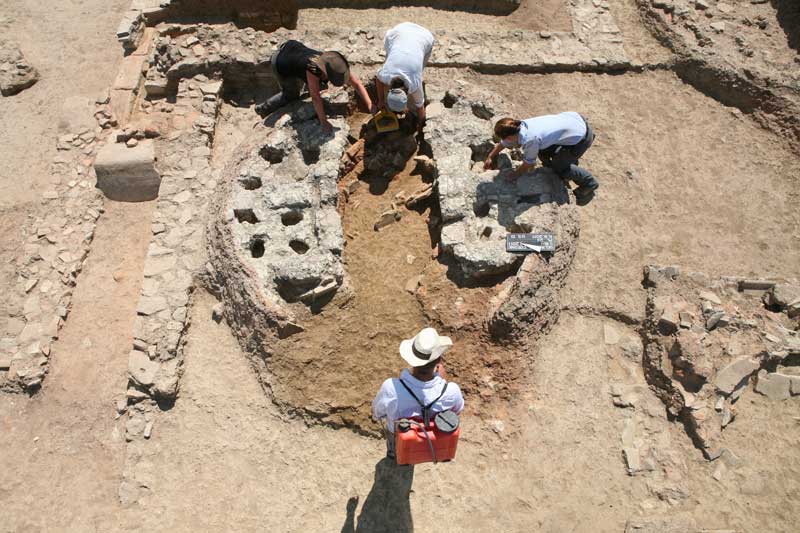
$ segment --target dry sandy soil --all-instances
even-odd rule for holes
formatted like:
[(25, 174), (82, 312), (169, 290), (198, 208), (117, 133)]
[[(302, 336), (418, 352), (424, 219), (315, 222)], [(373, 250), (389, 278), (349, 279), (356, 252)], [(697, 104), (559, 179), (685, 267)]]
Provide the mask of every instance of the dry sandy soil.
[[(347, 20), (363, 27), (389, 27), (405, 21), (416, 21), (433, 30), (458, 30), (463, 28), (465, 19), (464, 13), (423, 7), (397, 7), (389, 9), (308, 9), (300, 11), (297, 26), (302, 29), (322, 28), (330, 25), (330, 20)], [(528, 29), (532, 30), (571, 31), (571, 23), (564, 0), (522, 0), (519, 7), (513, 15), (507, 17), (473, 14), (468, 15), (469, 25), (474, 31)]]
[[(740, 399), (738, 417), (724, 432), (724, 443), (741, 461), (725, 468), (704, 460), (680, 426), (667, 421), (660, 403), (644, 385), (641, 364), (604, 345), (603, 328), (609, 324), (627, 338), (638, 338), (637, 330), (610, 317), (632, 322), (643, 319), (645, 295), (640, 283), (644, 263), (672, 263), (713, 274), (800, 277), (800, 214), (797, 208), (800, 161), (783, 142), (738, 112), (694, 91), (668, 71), (613, 75), (571, 74), (484, 76), (463, 71), (431, 71), (428, 75), (441, 83), (458, 77), (499, 92), (521, 117), (575, 108), (588, 116), (599, 137), (583, 162), (602, 182), (598, 197), (581, 212), (583, 232), (564, 296), (568, 308), (553, 331), (530, 350), (531, 367), (517, 379), (521, 389), (504, 411), (476, 417), (480, 396), (469, 394), (458, 460), (450, 465), (397, 468), (382, 460), (383, 443), (348, 431), (307, 425), (288, 416), (270, 401), (228, 327), (210, 320), (214, 299), (203, 292), (193, 306), (180, 396), (174, 407), (160, 415), (148, 445), (154, 452), (134, 473), (149, 489), (138, 504), (123, 508), (116, 497), (125, 459), (124, 419), (115, 420), (115, 403), (124, 397), (129, 347), (154, 205), (106, 203), (86, 267), (79, 278), (71, 315), (60, 335), (44, 388), (33, 397), (0, 394), (0, 531), (509, 531), (622, 531), (631, 516), (662, 516), (693, 519), (699, 527), (716, 530), (785, 532), (795, 530), (800, 496), (798, 398), (776, 403), (749, 390)], [(31, 212), (46, 183), (57, 134), (91, 122), (90, 102), (112, 81), (121, 55), (112, 34), (128, 2), (73, 1), (59, 4), (12, 0), (0, 5), (0, 30), (19, 42), (27, 58), (43, 73), (39, 84), (13, 98), (0, 99), (0, 237), (7, 252), (15, 246), (13, 228)], [(672, 462), (669, 470), (650, 475), (627, 476), (621, 452), (621, 435), (632, 414), (613, 406), (608, 390), (611, 383), (641, 385), (640, 425)], [(611, 2), (632, 57), (668, 58), (636, 21), (632, 0)], [(225, 107), (217, 137), (214, 166), (221, 166), (256, 118), (252, 109)], [(431, 246), (419, 215), (410, 215), (394, 231), (405, 234), (412, 249), (396, 254), (405, 271), (388, 287), (405, 297), (405, 275), (419, 267), (404, 262), (408, 252), (421, 259)], [(365, 208), (345, 223), (368, 225), (382, 202), (419, 180), (406, 172), (383, 196), (364, 197)], [(362, 257), (353, 274), (362, 283), (385, 283), (370, 276), (374, 258)], [(541, 10), (525, 18), (531, 27), (555, 29)], [(421, 320), (410, 307), (402, 322), (410, 327)], [(369, 402), (374, 392), (366, 384), (355, 390)], [(358, 237), (349, 251), (354, 265), (359, 259)], [(310, 12), (300, 18), (302, 23), (329, 12)], [(356, 303), (382, 309), (386, 301)], [(387, 316), (387, 333), (399, 337)]]

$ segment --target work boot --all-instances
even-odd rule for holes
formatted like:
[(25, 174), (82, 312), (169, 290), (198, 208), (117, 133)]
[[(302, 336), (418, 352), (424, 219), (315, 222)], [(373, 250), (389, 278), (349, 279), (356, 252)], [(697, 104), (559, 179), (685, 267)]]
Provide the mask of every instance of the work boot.
[(270, 101), (266, 101), (259, 104), (257, 104), (254, 109), (256, 113), (262, 117), (265, 117), (273, 111), (272, 107), (269, 102)]
[(594, 198), (597, 187), (590, 187), (582, 186), (575, 189), (574, 192), (577, 206), (585, 206)]

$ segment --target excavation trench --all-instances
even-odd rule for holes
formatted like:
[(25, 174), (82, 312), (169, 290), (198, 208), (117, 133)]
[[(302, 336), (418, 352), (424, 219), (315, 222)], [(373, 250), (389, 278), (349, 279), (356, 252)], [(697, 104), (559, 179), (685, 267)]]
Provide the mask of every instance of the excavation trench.
[[(333, 426), (347, 426), (359, 432), (373, 433), (378, 427), (370, 421), (370, 401), (384, 379), (398, 374), (405, 365), (398, 353), (399, 343), (429, 325), (453, 337), (455, 345), (445, 360), (451, 380), (458, 382), (468, 396), (483, 399), (470, 405), (472, 414), (491, 415), (517, 393), (524, 357), (513, 357), (507, 349), (488, 340), (483, 332), (483, 321), (501, 280), (470, 287), (453, 282), (453, 266), (434, 258), (438, 235), (439, 209), (435, 194), (407, 209), (402, 200), (429, 184), (432, 178), (419, 170), (413, 156), (417, 150), (413, 136), (397, 132), (380, 136), (368, 135), (363, 161), (340, 179), (340, 211), (346, 242), (343, 257), (350, 285), (339, 290), (332, 300), (321, 305), (290, 304), (303, 331), (278, 341), (270, 348), (275, 355), (267, 362), (273, 398), (289, 410)], [(376, 231), (376, 221), (393, 208), (401, 217)], [(359, 114), (349, 118), (353, 131), (358, 131), (368, 116)], [(376, 165), (370, 159), (384, 157), (394, 152), (390, 165)]]

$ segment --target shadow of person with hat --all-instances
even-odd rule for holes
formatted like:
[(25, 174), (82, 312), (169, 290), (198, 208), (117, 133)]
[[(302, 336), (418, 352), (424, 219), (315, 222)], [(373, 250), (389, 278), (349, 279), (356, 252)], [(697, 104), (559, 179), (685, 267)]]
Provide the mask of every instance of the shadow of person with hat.
[(359, 514), (357, 525), (355, 519), (355, 512), (358, 505), (358, 497), (352, 497), (348, 500), (346, 510), (347, 515), (341, 533), (376, 533), (380, 532), (403, 533), (410, 533), (414, 531), (409, 498), (413, 481), (414, 471), (414, 466), (398, 466), (392, 458), (384, 457), (376, 464), (374, 482)]

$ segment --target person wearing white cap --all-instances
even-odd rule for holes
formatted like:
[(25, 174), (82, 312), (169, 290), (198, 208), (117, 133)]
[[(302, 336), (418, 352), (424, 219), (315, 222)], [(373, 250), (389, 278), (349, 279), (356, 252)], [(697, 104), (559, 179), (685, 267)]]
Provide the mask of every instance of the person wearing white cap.
[(421, 132), (425, 119), (425, 101), (422, 72), (430, 57), (435, 40), (433, 34), (422, 26), (409, 22), (404, 22), (387, 31), (384, 40), (384, 47), (386, 54), (386, 60), (376, 77), (378, 108), (387, 108), (396, 113), (405, 113), (410, 107), (418, 118), (418, 127)]
[(424, 328), (414, 338), (401, 341), (399, 350), (401, 356), (412, 368), (402, 370), (400, 378), (390, 378), (384, 381), (372, 404), (372, 413), (374, 420), (384, 420), (387, 433), (387, 456), (394, 457), (394, 439), (395, 421), (403, 418), (422, 417), (420, 402), (430, 406), (430, 414), (451, 410), (458, 414), (464, 409), (464, 400), (458, 384), (446, 382), (442, 357), (452, 346), (452, 341), (449, 337), (441, 336), (432, 328)]

